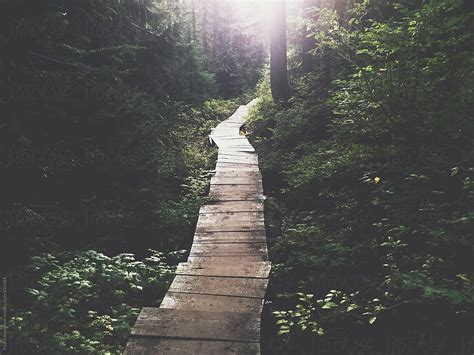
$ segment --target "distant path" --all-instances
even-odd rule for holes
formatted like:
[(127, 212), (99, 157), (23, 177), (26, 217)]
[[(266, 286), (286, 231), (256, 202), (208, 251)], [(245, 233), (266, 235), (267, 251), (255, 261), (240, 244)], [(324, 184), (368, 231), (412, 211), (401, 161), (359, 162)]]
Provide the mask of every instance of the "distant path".
[(210, 137), (219, 147), (216, 172), (211, 179), (209, 202), (201, 208), (192, 247), (188, 261), (178, 265), (176, 276), (159, 308), (143, 308), (132, 330), (132, 334), (126, 349), (126, 354), (200, 354), (260, 354), (260, 319), (270, 270), (264, 225), (262, 181), (258, 166), (258, 157), (246, 137), (238, 133), (251, 106), (255, 104), (255, 100), (247, 105), (241, 106), (232, 116), (221, 123), (213, 130)]

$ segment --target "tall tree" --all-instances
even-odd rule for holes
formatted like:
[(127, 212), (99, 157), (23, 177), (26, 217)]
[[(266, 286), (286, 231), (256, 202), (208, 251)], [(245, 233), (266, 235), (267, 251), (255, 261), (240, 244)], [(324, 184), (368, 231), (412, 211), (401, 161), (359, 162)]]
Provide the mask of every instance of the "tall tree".
[(314, 8), (319, 8), (322, 0), (303, 0), (303, 11), (302, 15), (305, 22), (302, 29), (303, 41), (302, 52), (303, 50), (302, 64), (303, 72), (307, 73), (311, 72), (314, 64), (314, 60), (313, 55), (309, 53), (315, 46), (315, 41), (313, 37), (308, 37), (308, 27), (306, 21), (314, 19)]
[(286, 0), (276, 0), (274, 6), (271, 25), (271, 46), (270, 50), (271, 54), (271, 63), (270, 73), (272, 97), (275, 102), (286, 101), (289, 97), (291, 93), (290, 87), (288, 82), (287, 61), (287, 43), (286, 4)]
[(209, 56), (209, 49), (208, 28), (208, 3), (207, 1), (203, 1), (200, 6), (202, 7), (202, 16), (201, 23), (202, 23), (201, 27), (202, 39), (201, 39), (204, 56), (204, 61), (205, 69), (208, 70), (209, 68), (209, 64), (208, 60)]

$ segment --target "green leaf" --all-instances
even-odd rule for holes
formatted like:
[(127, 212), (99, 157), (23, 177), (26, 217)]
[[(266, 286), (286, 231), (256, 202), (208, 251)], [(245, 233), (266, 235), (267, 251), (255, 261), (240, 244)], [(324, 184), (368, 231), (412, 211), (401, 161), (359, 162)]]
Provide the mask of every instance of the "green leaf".
[(337, 305), (337, 304), (333, 302), (329, 302), (325, 303), (322, 307), (322, 309), (331, 309), (338, 306)]

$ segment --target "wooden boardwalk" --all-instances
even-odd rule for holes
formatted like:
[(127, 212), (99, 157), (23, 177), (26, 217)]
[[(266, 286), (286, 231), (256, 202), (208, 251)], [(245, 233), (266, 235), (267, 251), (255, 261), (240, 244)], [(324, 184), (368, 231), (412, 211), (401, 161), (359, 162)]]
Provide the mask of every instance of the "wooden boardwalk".
[(125, 354), (260, 354), (260, 319), (270, 270), (264, 225), (262, 179), (259, 171), (257, 154), (244, 135), (238, 133), (253, 102), (240, 108), (229, 118), (218, 125), (212, 132), (210, 137), (219, 147), (216, 171), (211, 180), (209, 203), (201, 208), (191, 251), (187, 262), (179, 264), (175, 277), (159, 308), (143, 308), (134, 326)]

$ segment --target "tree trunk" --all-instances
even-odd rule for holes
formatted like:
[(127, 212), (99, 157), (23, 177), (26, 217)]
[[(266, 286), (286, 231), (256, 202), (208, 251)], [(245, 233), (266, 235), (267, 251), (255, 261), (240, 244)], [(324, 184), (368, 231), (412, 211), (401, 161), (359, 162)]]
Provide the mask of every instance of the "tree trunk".
[(203, 6), (202, 30), (202, 41), (204, 56), (204, 62), (206, 70), (210, 69), (209, 68), (209, 52), (208, 31), (208, 6), (207, 1), (204, 1), (202, 6)]
[(211, 66), (216, 67), (217, 51), (220, 47), (221, 49), (222, 41), (221, 42), (222, 35), (220, 30), (222, 26), (220, 23), (221, 18), (220, 5), (216, 0), (212, 0), (211, 3), (212, 15), (211, 13), (212, 25), (212, 36), (211, 55), (210, 53), (211, 59)]
[(335, 0), (334, 4), (334, 8), (338, 16), (340, 21), (345, 20), (347, 17), (346, 13), (347, 11), (347, 1), (345, 0)]
[(286, 0), (276, 0), (274, 3), (274, 9), (272, 18), (271, 35), (271, 46), (270, 51), (271, 53), (270, 70), (271, 90), (273, 99), (275, 103), (282, 101), (286, 102), (290, 96), (291, 92), (288, 82), (287, 61), (287, 54), (286, 33), (287, 29), (286, 22)]
[[(314, 63), (314, 57), (308, 52), (315, 47), (315, 42), (314, 38), (308, 38), (308, 29), (305, 23), (303, 26), (303, 45), (302, 52), (303, 50), (302, 67), (304, 73), (308, 73), (312, 71)], [(312, 8), (319, 8), (321, 0), (303, 0), (303, 20), (309, 20), (313, 19), (311, 11)]]
[(196, 31), (197, 31), (196, 26), (196, 11), (195, 4), (194, 0), (192, 0), (191, 4), (192, 10), (192, 39), (195, 40), (196, 40), (197, 36)]

